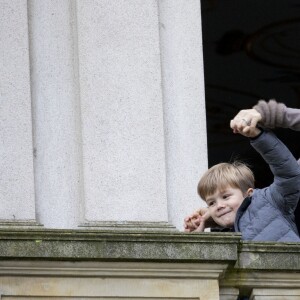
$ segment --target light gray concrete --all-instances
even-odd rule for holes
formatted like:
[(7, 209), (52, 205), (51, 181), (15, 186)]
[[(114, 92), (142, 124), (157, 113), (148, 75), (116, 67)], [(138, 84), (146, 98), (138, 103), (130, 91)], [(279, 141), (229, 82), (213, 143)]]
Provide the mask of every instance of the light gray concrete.
[(33, 168), (32, 141), (31, 107), (29, 67), (27, 5), (26, 1), (6, 0), (1, 0), (0, 5), (0, 104), (0, 204), (0, 221), (34, 221), (35, 215)]
[(167, 221), (166, 179), (161, 78), (157, 0), (140, 1), (104, 0), (102, 1), (77, 1), (79, 59), (80, 67), (80, 87), (83, 133), (84, 192), (85, 199), (85, 221)]
[(1, 140), (5, 146), (1, 150), (2, 175), (0, 184), (3, 202), (0, 213), (0, 221), (15, 220), (23, 221), (35, 219), (35, 200), (37, 220), (47, 228), (76, 228), (80, 225), (91, 226), (113, 227), (116, 221), (118, 227), (170, 228), (174, 225), (182, 230), (183, 218), (201, 204), (196, 192), (197, 182), (207, 167), (206, 138), (200, 4), (198, 0), (183, 1), (131, 0), (87, 0), (83, 1), (31, 0), (27, 1), (1, 1), (2, 27), (4, 57), (1, 73)]
[(207, 170), (206, 116), (205, 111), (204, 82), (202, 48), (202, 35), (200, 1), (196, 0), (165, 0), (159, 2), (159, 6), (162, 67), (162, 74), (166, 148), (167, 178), (168, 203), (169, 221), (179, 229), (183, 230), (183, 220), (186, 215), (191, 213), (194, 209), (205, 205), (197, 194), (197, 185), (202, 173)]
[(37, 204), (37, 213), (38, 221), (48, 228), (75, 228), (79, 223), (81, 191), (81, 179), (80, 175), (81, 165), (81, 147), (80, 109), (78, 97), (79, 84), (78, 79), (76, 48), (76, 30), (74, 1), (46, 0), (41, 1), (33, 0), (29, 2), (30, 46), (31, 81), (33, 111), (35, 162), (34, 160), (35, 180), (35, 188)]

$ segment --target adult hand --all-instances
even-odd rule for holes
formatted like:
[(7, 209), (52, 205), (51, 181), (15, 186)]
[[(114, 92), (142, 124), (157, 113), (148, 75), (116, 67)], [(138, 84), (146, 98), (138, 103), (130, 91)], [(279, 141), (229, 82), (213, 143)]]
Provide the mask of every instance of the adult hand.
[(207, 228), (218, 225), (213, 221), (207, 208), (200, 208), (192, 214), (188, 216), (184, 219), (184, 228), (185, 232), (202, 232)]
[(258, 135), (261, 131), (261, 130), (256, 127), (257, 123), (261, 121), (262, 117), (260, 113), (254, 109), (247, 109), (245, 110), (241, 110), (230, 122), (230, 126), (233, 130), (234, 133), (238, 133), (244, 136), (249, 137), (254, 137)]

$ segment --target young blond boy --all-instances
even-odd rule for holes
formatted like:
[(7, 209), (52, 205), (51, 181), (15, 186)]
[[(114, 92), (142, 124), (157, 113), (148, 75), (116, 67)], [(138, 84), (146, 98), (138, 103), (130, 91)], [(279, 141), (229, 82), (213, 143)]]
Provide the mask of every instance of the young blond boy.
[(185, 219), (185, 231), (203, 231), (214, 223), (223, 228), (242, 233), (243, 240), (290, 242), (300, 242), (299, 235), (295, 224), (294, 213), (300, 194), (300, 168), (296, 160), (286, 147), (273, 133), (251, 126), (252, 119), (247, 118), (247, 114), (240, 113), (232, 120), (230, 125), (234, 133), (238, 133), (250, 138), (250, 143), (261, 155), (269, 165), (274, 176), (274, 180), (271, 185), (263, 189), (254, 189), (254, 177), (252, 171), (245, 165), (241, 163), (222, 163), (214, 166), (207, 171), (200, 180), (198, 187), (198, 193), (202, 199), (206, 201), (208, 207), (200, 210)]

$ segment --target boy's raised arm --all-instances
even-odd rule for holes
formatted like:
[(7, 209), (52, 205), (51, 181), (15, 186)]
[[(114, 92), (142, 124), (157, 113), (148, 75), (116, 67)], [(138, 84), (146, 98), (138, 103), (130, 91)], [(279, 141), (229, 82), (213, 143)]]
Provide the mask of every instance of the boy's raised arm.
[(245, 111), (242, 111), (231, 121), (230, 125), (234, 132), (252, 138), (250, 143), (254, 148), (263, 158), (269, 166), (274, 176), (274, 181), (269, 189), (275, 202), (284, 209), (295, 209), (300, 195), (300, 168), (296, 160), (292, 154), (284, 144), (271, 132), (266, 131), (262, 132), (257, 128), (253, 128), (249, 123), (249, 114), (245, 114)]

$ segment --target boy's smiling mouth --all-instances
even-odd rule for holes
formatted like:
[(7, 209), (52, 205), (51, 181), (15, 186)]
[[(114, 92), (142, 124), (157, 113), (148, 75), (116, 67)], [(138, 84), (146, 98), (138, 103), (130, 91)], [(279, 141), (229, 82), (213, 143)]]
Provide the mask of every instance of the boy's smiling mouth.
[(219, 218), (225, 216), (223, 215), (227, 215), (227, 214), (232, 212), (232, 210), (228, 210), (228, 211), (223, 212), (218, 215), (217, 217)]

